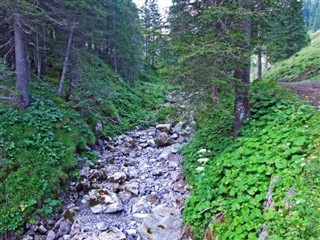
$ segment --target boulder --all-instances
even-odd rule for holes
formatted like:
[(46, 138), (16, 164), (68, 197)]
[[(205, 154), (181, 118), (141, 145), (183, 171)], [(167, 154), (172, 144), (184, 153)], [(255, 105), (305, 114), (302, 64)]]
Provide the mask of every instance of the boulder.
[(101, 213), (113, 213), (118, 212), (123, 210), (123, 206), (121, 201), (116, 194), (104, 189), (96, 190), (94, 189), (89, 192), (90, 201), (89, 199), (89, 205), (91, 210), (94, 214)]
[(179, 239), (179, 236), (183, 221), (182, 220), (181, 214), (179, 210), (174, 208), (170, 208), (160, 205), (153, 209), (152, 213), (146, 217), (143, 223), (138, 230), (143, 239), (148, 240), (154, 240), (175, 239)]
[(170, 138), (167, 133), (163, 132), (162, 132), (159, 137), (154, 139), (155, 143), (157, 147), (163, 147), (172, 145), (174, 142), (173, 143), (173, 139)]
[(126, 173), (122, 172), (117, 172), (112, 175), (108, 177), (108, 181), (112, 182), (113, 183), (118, 183), (120, 184), (124, 182), (127, 178), (127, 177)]
[(171, 129), (172, 125), (170, 124), (158, 124), (156, 127), (156, 129), (162, 132), (164, 132), (169, 133)]

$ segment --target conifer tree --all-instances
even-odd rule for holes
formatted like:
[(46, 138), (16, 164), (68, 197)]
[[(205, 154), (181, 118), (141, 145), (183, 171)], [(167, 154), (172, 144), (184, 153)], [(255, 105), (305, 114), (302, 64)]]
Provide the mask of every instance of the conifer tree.
[(144, 45), (145, 50), (144, 48), (147, 63), (154, 67), (159, 48), (160, 41), (162, 33), (161, 32), (161, 26), (162, 24), (161, 15), (158, 7), (157, 0), (146, 0), (143, 9), (144, 31), (144, 36), (145, 40)]

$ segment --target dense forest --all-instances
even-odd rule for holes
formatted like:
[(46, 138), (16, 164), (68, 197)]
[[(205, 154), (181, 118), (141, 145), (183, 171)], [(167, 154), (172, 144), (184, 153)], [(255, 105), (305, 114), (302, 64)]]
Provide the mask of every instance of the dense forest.
[[(133, 0), (68, 0), (0, 0), (0, 239), (143, 239), (316, 239), (320, 237), (319, 224), (320, 218), (319, 173), (319, 112), (284, 87), (296, 89), (296, 85), (278, 84), (278, 81), (296, 82), (313, 81), (309, 92), (296, 91), (318, 108), (316, 93), (320, 64), (319, 55), (320, 2), (312, 0), (173, 0), (170, 8), (165, 11), (159, 8), (157, 0), (145, 0), (140, 9)], [(119, 208), (115, 212), (137, 209), (135, 218), (146, 219), (137, 229), (122, 229), (117, 224), (106, 227), (97, 226), (99, 233), (89, 230), (73, 231), (80, 223), (77, 213), (70, 210), (66, 198), (61, 198), (70, 185), (77, 191), (75, 205), (90, 202), (86, 205), (95, 217), (97, 202), (110, 198), (130, 207)], [(165, 175), (171, 176), (173, 183), (165, 183), (163, 188), (172, 185), (172, 196), (179, 191), (179, 197), (166, 204), (174, 207), (166, 211), (183, 210), (184, 225), (172, 231), (168, 218), (156, 231), (143, 214), (155, 214), (167, 195), (160, 195), (161, 186), (148, 189), (148, 185)], [(181, 169), (177, 166), (174, 170), (158, 163), (154, 152), (158, 150), (163, 157), (168, 147), (169, 152), (164, 159), (169, 165), (182, 154), (185, 158)], [(130, 167), (149, 172), (145, 166), (157, 168), (154, 173), (139, 178), (137, 190), (132, 188)], [(118, 159), (125, 168), (124, 174), (102, 173), (103, 165), (117, 165)], [(191, 196), (187, 198), (176, 185), (180, 183)], [(50, 219), (62, 213), (62, 219), (50, 225)], [(87, 231), (97, 236), (93, 238), (79, 234)], [(143, 201), (151, 202), (146, 208), (140, 209)], [(127, 162), (135, 159), (141, 162), (136, 165)], [(62, 227), (64, 220), (69, 227), (67, 231)], [(113, 159), (104, 162), (110, 152)], [(149, 162), (143, 164), (144, 153)], [(88, 168), (88, 175), (82, 173), (84, 168)], [(90, 186), (83, 184), (87, 177)], [(179, 149), (169, 150), (171, 145)]]

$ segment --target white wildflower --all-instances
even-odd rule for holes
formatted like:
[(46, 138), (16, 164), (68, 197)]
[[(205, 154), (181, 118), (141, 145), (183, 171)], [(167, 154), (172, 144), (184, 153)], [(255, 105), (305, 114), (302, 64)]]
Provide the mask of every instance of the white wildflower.
[(206, 163), (210, 160), (207, 158), (199, 158), (197, 161), (200, 163)]
[(297, 200), (296, 203), (297, 205), (300, 204), (300, 200)]
[(303, 163), (302, 162), (301, 167), (303, 167), (307, 164), (305, 163)]
[(197, 172), (201, 172), (204, 171), (204, 167), (197, 167), (196, 170)]
[(205, 149), (201, 149), (197, 152), (200, 154), (206, 153), (208, 151)]
[(303, 161), (306, 159), (304, 157), (300, 159)]

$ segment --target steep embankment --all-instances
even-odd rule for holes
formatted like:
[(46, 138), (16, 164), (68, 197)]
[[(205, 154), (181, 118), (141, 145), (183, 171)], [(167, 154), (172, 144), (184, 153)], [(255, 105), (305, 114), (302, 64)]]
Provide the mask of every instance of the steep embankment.
[(223, 239), (264, 239), (268, 236), (272, 239), (319, 239), (320, 199), (319, 191), (320, 157), (319, 150), (320, 138), (319, 129), (320, 113), (305, 102), (300, 100), (289, 92), (276, 84), (271, 82), (261, 82), (254, 85), (252, 95), (252, 117), (247, 120), (239, 138), (231, 138), (231, 120), (229, 116), (216, 112), (206, 116), (199, 124), (196, 137), (192, 143), (184, 150), (187, 158), (183, 169), (192, 188), (192, 195), (187, 201), (184, 213), (187, 222), (200, 240), (205, 235), (207, 240), (216, 237)]
[[(231, 138), (232, 115), (226, 111), (214, 110), (212, 114), (202, 113), (196, 136), (194, 140), (184, 151), (187, 157), (184, 168), (188, 180), (193, 189), (192, 195), (187, 201), (186, 208), (184, 213), (186, 220), (198, 238), (212, 239), (216, 237), (223, 239), (296, 239), (320, 239), (319, 225), (320, 221), (320, 184), (319, 180), (320, 168), (320, 125), (320, 112), (315, 110), (306, 100), (310, 101), (314, 106), (319, 107), (320, 97), (319, 87), (320, 51), (320, 31), (312, 35), (312, 44), (289, 59), (279, 63), (266, 74), (263, 81), (253, 84), (251, 117), (247, 120), (239, 138), (235, 139)], [(286, 87), (291, 88), (304, 99), (301, 99), (279, 85), (274, 81), (292, 81), (292, 83), (281, 83)]]
[[(33, 217), (37, 214), (44, 215), (52, 213), (61, 202), (55, 198), (61, 187), (70, 177), (77, 176), (76, 168), (77, 160), (75, 156), (76, 151), (86, 148), (86, 151), (81, 151), (81, 158), (97, 159), (96, 155), (86, 145), (93, 146), (96, 140), (96, 136), (110, 136), (138, 125), (146, 126), (154, 122), (163, 120), (165, 116), (173, 112), (171, 108), (160, 108), (159, 105), (164, 102), (165, 90), (161, 82), (153, 72), (142, 73), (139, 78), (145, 81), (138, 81), (134, 90), (98, 58), (88, 55), (83, 55), (78, 67), (78, 76), (72, 77), (75, 81), (66, 85), (67, 98), (57, 98), (55, 94), (58, 83), (58, 69), (53, 64), (48, 78), (40, 81), (35, 79), (31, 81), (32, 102), (28, 109), (20, 111), (11, 108), (3, 104), (0, 109), (0, 233), (17, 230), (26, 222), (34, 222)], [(11, 78), (4, 84), (10, 87)]]

